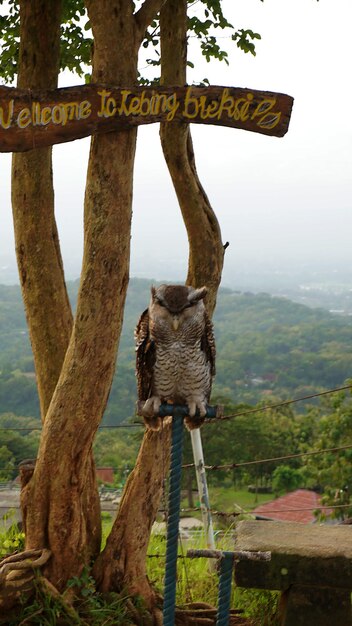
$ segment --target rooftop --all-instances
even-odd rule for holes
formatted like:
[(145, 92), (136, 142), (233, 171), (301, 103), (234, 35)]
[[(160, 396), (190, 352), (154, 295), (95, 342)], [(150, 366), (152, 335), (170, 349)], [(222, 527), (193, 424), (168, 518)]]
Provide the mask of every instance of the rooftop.
[[(313, 491), (303, 489), (299, 489), (295, 491), (260, 505), (252, 511), (257, 519), (298, 522), (307, 524), (316, 522), (316, 518), (314, 514), (314, 510), (322, 508), (320, 495)], [(325, 507), (325, 512), (328, 516), (331, 512), (331, 509)]]

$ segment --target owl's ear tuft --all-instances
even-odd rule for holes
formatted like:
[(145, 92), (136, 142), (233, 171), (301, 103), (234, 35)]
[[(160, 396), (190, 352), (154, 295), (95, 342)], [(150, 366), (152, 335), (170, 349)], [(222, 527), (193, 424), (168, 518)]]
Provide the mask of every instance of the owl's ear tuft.
[(206, 295), (208, 290), (205, 286), (202, 287), (198, 289), (194, 289), (189, 295), (188, 298), (190, 302), (194, 303), (199, 301), (203, 299)]
[(156, 296), (156, 288), (153, 286), (151, 286), (151, 295), (153, 300), (155, 300)]

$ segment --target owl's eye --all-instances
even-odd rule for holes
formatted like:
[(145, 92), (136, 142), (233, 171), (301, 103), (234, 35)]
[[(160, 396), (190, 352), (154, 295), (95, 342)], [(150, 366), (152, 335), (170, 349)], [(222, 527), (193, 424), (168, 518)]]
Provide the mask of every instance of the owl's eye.
[(165, 305), (161, 300), (157, 299), (157, 304), (162, 307), (165, 307)]

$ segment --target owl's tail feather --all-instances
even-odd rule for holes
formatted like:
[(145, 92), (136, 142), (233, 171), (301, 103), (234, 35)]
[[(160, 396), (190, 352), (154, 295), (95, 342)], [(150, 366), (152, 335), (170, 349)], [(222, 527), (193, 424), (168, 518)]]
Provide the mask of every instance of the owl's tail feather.
[(201, 427), (205, 420), (205, 417), (197, 416), (192, 417), (186, 416), (185, 415), (184, 421), (186, 428), (190, 431)]

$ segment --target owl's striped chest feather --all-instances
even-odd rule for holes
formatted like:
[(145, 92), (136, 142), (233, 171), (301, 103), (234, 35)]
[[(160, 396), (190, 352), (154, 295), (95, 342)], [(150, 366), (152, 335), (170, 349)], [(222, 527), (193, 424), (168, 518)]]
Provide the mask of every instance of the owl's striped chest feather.
[(201, 342), (199, 338), (195, 343), (190, 344), (182, 341), (164, 342), (160, 345), (156, 344), (156, 359), (154, 367), (153, 386), (153, 392), (166, 400), (171, 400), (174, 402), (182, 403), (186, 402), (187, 398), (193, 395), (201, 396), (205, 399), (208, 399), (211, 385), (211, 377), (210, 366), (206, 359), (206, 355), (201, 348)]

